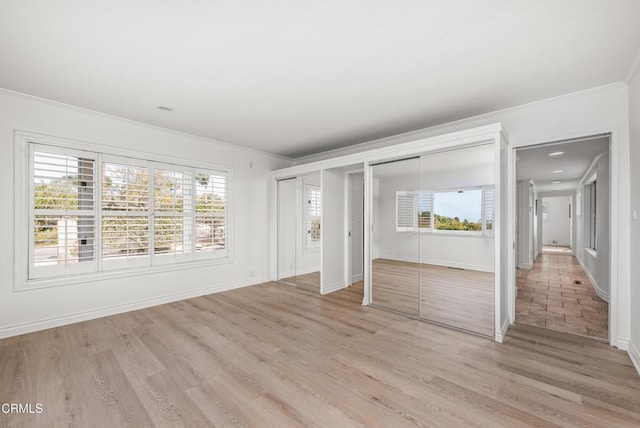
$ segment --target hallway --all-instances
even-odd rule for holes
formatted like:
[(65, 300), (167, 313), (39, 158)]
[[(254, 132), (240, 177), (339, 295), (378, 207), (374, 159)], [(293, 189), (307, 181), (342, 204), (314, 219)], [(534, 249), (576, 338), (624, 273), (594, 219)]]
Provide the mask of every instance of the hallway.
[(536, 260), (531, 270), (517, 269), (516, 322), (566, 333), (596, 338), (604, 340), (608, 340), (608, 304), (597, 296), (589, 280), (575, 257), (569, 255), (551, 254), (541, 254)]

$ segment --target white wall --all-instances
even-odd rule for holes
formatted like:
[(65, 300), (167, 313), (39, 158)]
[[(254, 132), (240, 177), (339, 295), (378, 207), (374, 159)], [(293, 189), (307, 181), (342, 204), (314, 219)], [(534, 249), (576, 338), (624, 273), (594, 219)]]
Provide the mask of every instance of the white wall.
[(553, 197), (546, 197), (542, 199), (542, 241), (543, 245), (571, 246), (571, 221), (569, 215), (569, 208), (572, 198), (568, 196), (555, 196)]
[(640, 373), (640, 309), (640, 264), (640, 216), (640, 162), (640, 67), (630, 81), (629, 96), (630, 146), (630, 160), (633, 167), (631, 171), (630, 210), (624, 214), (627, 216), (631, 210), (636, 212), (636, 219), (631, 222), (630, 238), (631, 244), (630, 248), (631, 268), (631, 279), (630, 304), (634, 309), (631, 313), (631, 327), (629, 352), (638, 370)]
[(585, 215), (586, 211), (585, 207), (589, 202), (587, 193), (582, 187), (582, 204), (581, 215), (578, 219), (578, 233), (581, 237), (581, 246), (575, 254), (588, 275), (598, 295), (606, 301), (609, 301), (610, 288), (609, 284), (610, 244), (610, 218), (609, 213), (610, 207), (609, 188), (610, 184), (609, 173), (609, 155), (607, 154), (599, 159), (594, 167), (585, 174), (589, 177), (596, 171), (597, 176), (596, 221), (596, 243), (597, 247), (595, 252), (586, 250), (584, 243), (589, 241), (585, 235), (586, 224), (589, 220)]
[(8, 336), (161, 303), (265, 281), (269, 279), (269, 172), (274, 169), (287, 166), (291, 163), (285, 159), (211, 140), (188, 135), (59, 104), (7, 92), (0, 92), (0, 142), (3, 152), (0, 162), (0, 177), (6, 202), (28, 196), (14, 194), (14, 130), (21, 130), (188, 160), (208, 161), (233, 167), (233, 214), (232, 263), (96, 281), (24, 291), (14, 292), (14, 239), (27, 239), (27, 236), (14, 236), (14, 203), (4, 203), (0, 208), (0, 337)]
[[(611, 222), (615, 235), (612, 240), (617, 245), (610, 250), (618, 256), (618, 263), (612, 275), (617, 286), (617, 319), (609, 326), (613, 345), (626, 349), (629, 341), (631, 322), (630, 271), (630, 204), (629, 197), (631, 185), (629, 155), (629, 106), (628, 87), (623, 83), (616, 83), (482, 115), (417, 131), (327, 152), (297, 160), (298, 164), (316, 161), (366, 150), (448, 133), (499, 122), (503, 125), (512, 148), (520, 147), (610, 132), (617, 157), (611, 161), (615, 169), (612, 179), (618, 184), (618, 194), (613, 195), (612, 206), (614, 217)], [(633, 300), (637, 307), (640, 302)]]
[(277, 182), (278, 192), (278, 220), (277, 218), (278, 248), (277, 260), (278, 264), (278, 278), (283, 279), (295, 276), (296, 272), (297, 230), (297, 195), (298, 179), (288, 179)]
[(323, 197), (322, 210), (322, 216), (323, 224), (321, 228), (322, 256), (321, 293), (325, 294), (347, 286), (347, 267), (345, 262), (347, 233), (345, 225), (346, 209), (346, 193), (347, 175), (343, 169), (328, 169), (321, 172), (322, 193)]
[(517, 264), (519, 268), (530, 269), (535, 259), (534, 248), (534, 229), (533, 224), (535, 199), (532, 188), (533, 184), (529, 181), (519, 181), (517, 185), (518, 204), (517, 209), (518, 222), (517, 251)]

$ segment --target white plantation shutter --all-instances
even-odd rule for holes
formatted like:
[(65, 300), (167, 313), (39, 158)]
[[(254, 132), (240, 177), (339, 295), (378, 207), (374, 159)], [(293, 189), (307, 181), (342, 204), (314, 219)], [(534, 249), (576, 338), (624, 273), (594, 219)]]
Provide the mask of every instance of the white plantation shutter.
[(194, 201), (193, 197), (194, 177), (191, 169), (167, 166), (154, 168), (154, 254), (163, 256), (155, 261), (161, 261), (171, 262), (177, 259), (187, 259), (193, 250)]
[(150, 222), (149, 199), (149, 167), (142, 163), (135, 162), (127, 163), (104, 161), (102, 165), (102, 247), (101, 253), (104, 267), (111, 268), (146, 264), (150, 264), (150, 241), (149, 232)]
[(415, 191), (396, 191), (396, 231), (414, 231), (417, 225), (416, 204)]
[(321, 209), (321, 191), (319, 186), (311, 184), (305, 184), (305, 203), (304, 207), (305, 211), (305, 232), (306, 230), (305, 246), (307, 249), (318, 248), (320, 245)]
[(230, 257), (229, 228), (229, 171), (199, 168), (72, 149), (53, 144), (28, 141), (29, 205), (28, 239), (29, 243), (26, 280), (56, 277), (79, 273), (91, 273), (123, 268), (158, 265), (207, 259)]
[(223, 171), (211, 171), (195, 170), (195, 221), (196, 231), (195, 248), (197, 257), (224, 257), (228, 254), (228, 174)]
[(52, 147), (33, 145), (31, 149), (32, 176), (31, 197), (33, 210), (30, 239), (32, 251), (30, 255), (29, 274), (30, 278), (71, 274), (95, 270), (95, 236), (96, 214), (95, 189), (95, 154), (81, 151), (73, 151)]
[(494, 203), (494, 192), (495, 194), (494, 186), (483, 186), (483, 215), (484, 223), (483, 228), (486, 235), (493, 236), (494, 227), (494, 210), (495, 212)]
[(420, 230), (424, 231), (431, 230), (431, 225), (433, 214), (433, 192), (428, 190), (421, 190), (416, 193), (417, 219), (417, 225)]

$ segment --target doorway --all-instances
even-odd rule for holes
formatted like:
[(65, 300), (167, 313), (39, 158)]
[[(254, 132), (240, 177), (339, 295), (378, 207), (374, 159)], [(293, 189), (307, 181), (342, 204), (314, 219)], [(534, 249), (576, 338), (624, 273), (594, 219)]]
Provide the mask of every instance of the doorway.
[(515, 322), (605, 341), (609, 338), (610, 252), (610, 135), (596, 136), (526, 147), (517, 149), (515, 170), (517, 195), (516, 218), (516, 271)]

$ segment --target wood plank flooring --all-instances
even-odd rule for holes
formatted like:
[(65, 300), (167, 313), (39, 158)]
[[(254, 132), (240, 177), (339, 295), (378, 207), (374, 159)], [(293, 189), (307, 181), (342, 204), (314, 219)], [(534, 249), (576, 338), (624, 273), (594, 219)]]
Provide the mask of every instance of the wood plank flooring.
[(420, 317), (430, 321), (459, 328), (492, 337), (494, 336), (494, 291), (495, 285), (493, 273), (462, 269), (454, 269), (442, 266), (406, 262), (379, 258), (374, 260), (372, 266), (372, 302), (379, 306)]
[(559, 426), (640, 426), (640, 379), (626, 353), (599, 342), (524, 325), (513, 325), (504, 344), (397, 315), (387, 311), (361, 306), (362, 289), (359, 285), (324, 296), (302, 288), (271, 283), (201, 297), (34, 333), (0, 340), (0, 403), (43, 403), (43, 414), (0, 414), (0, 427), (135, 427), (216, 426), (283, 427), (314, 426), (329, 427), (480, 426), (484, 427)]

